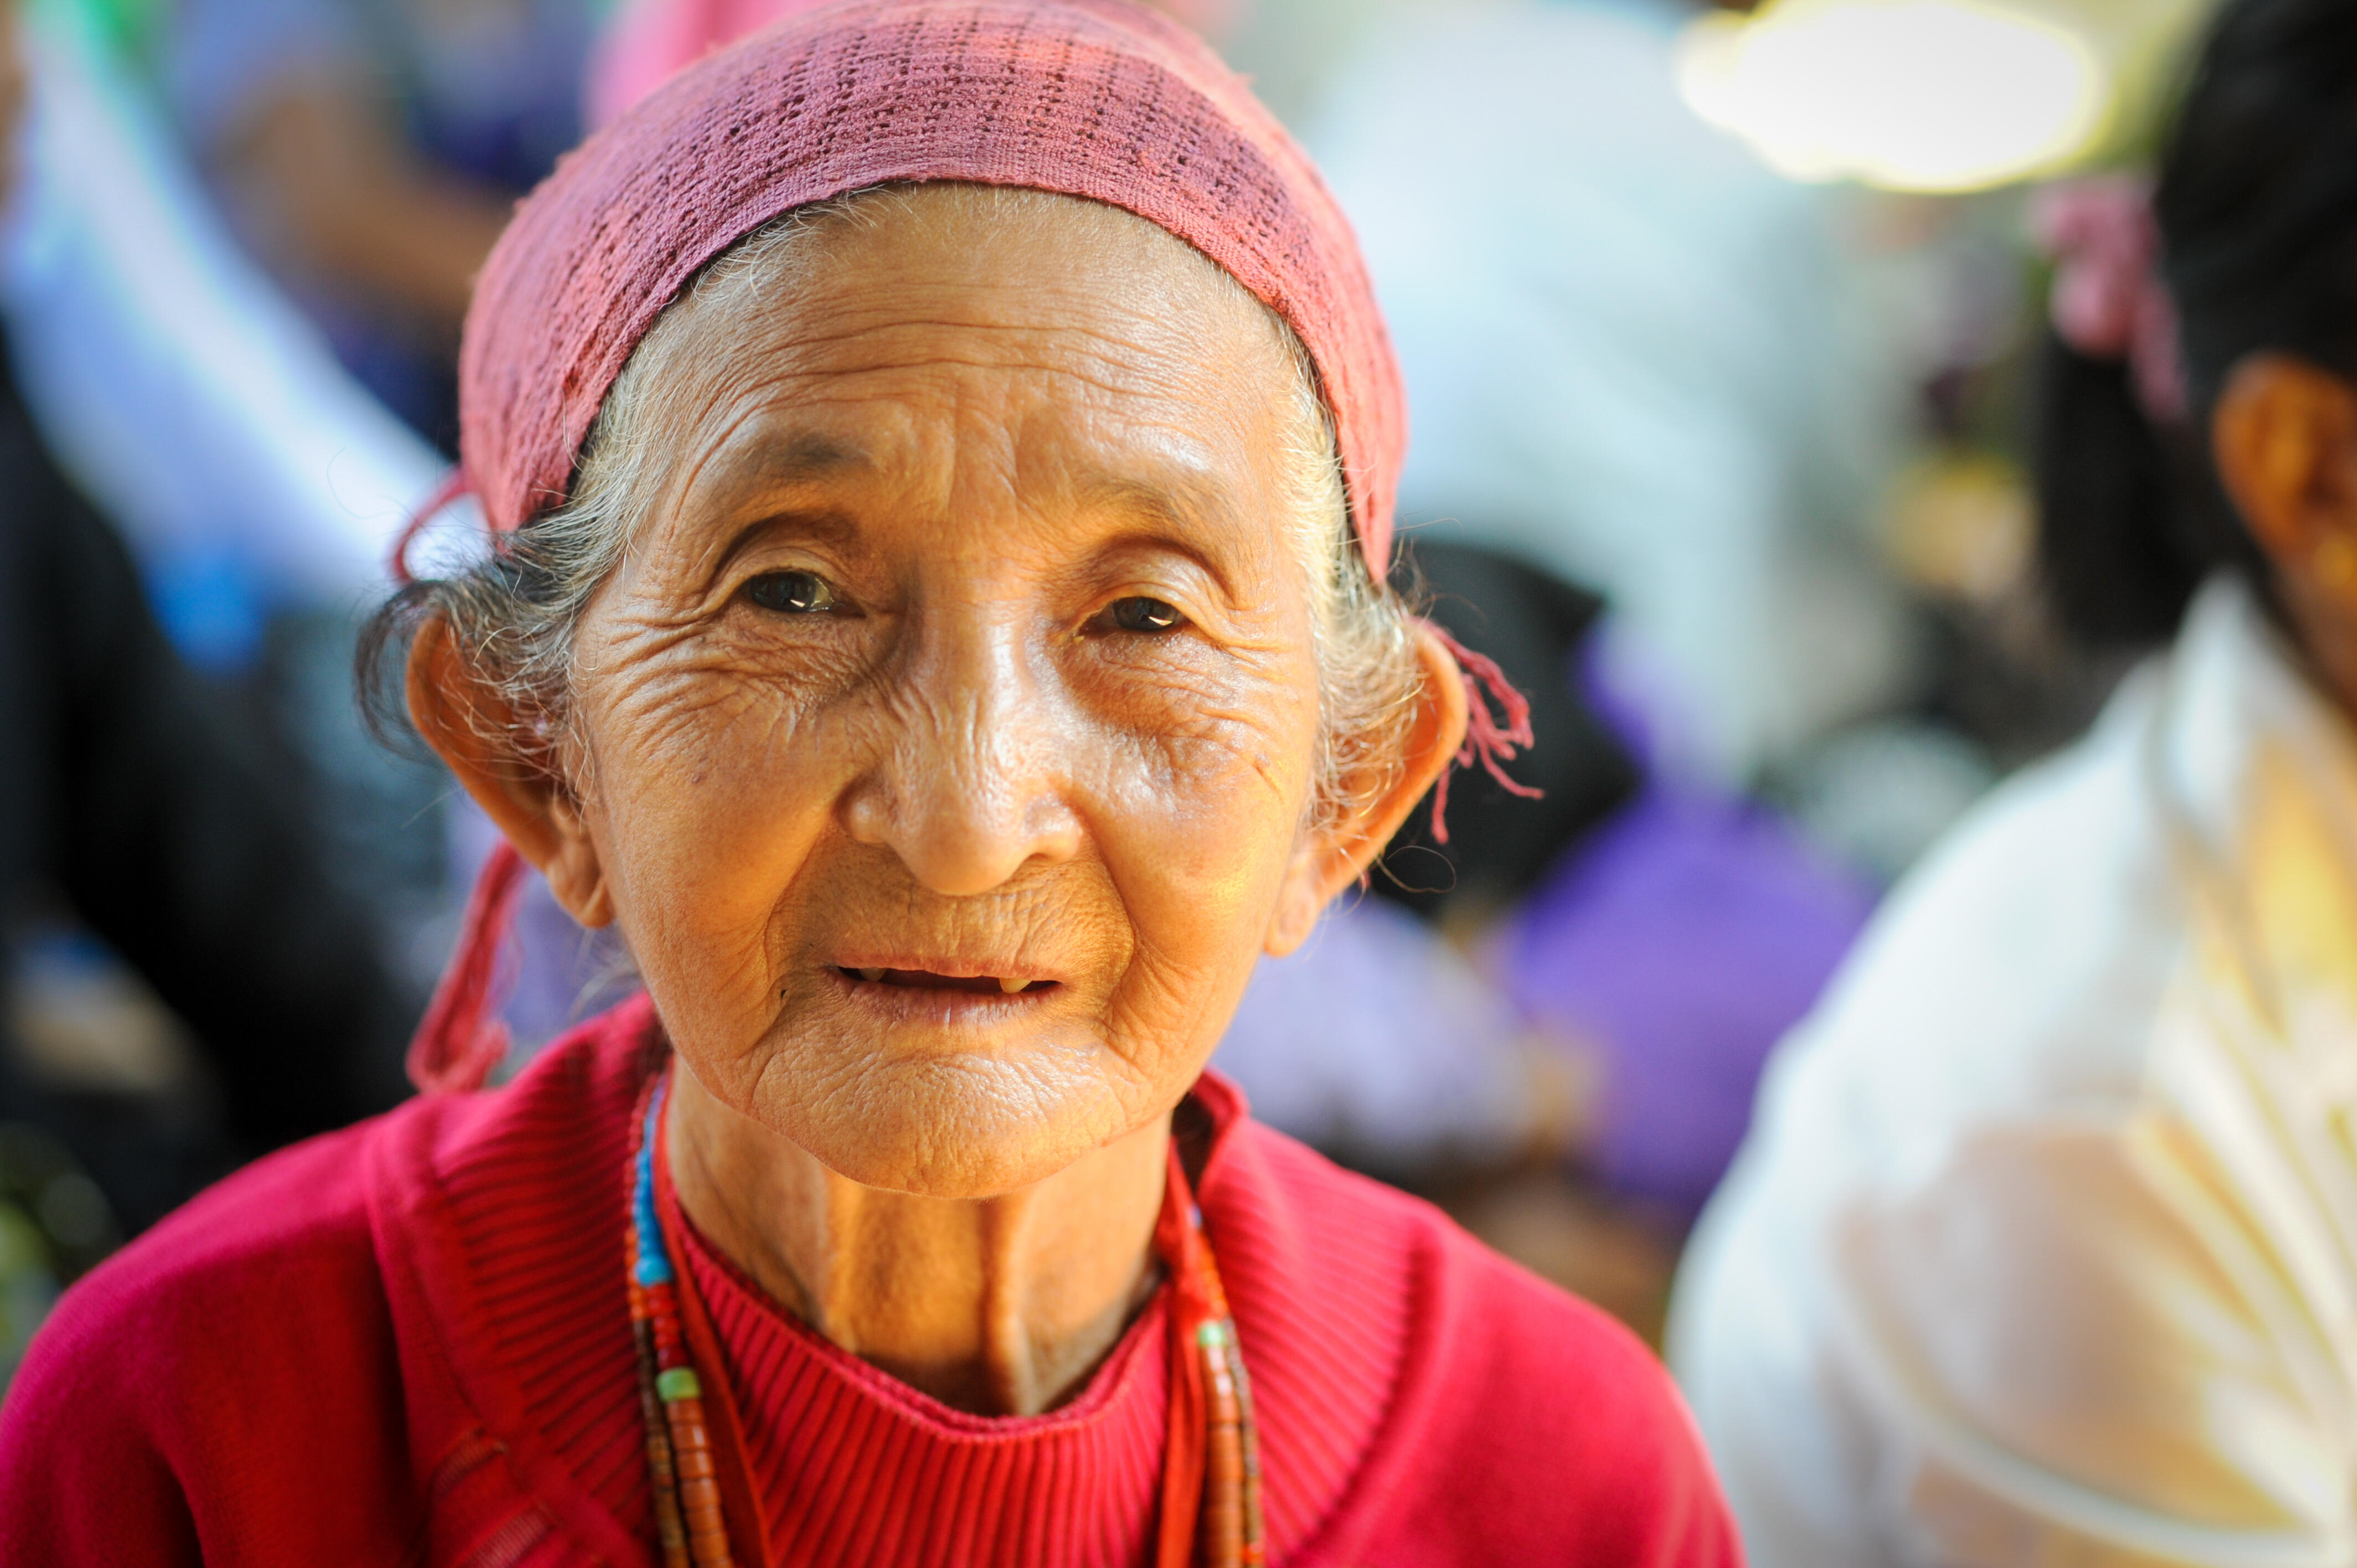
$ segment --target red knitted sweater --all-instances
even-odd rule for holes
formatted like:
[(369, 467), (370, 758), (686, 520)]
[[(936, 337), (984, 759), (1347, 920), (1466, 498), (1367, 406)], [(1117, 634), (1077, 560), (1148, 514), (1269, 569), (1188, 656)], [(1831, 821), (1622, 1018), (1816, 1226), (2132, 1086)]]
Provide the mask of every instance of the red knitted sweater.
[[(50, 1564), (609, 1564), (651, 1568), (652, 1527), (621, 1268), (627, 1122), (655, 1032), (643, 997), (586, 1027), (500, 1091), (430, 1099), (262, 1162), (204, 1195), (68, 1293), (0, 1409), (0, 1562)], [(1683, 1409), (1655, 1360), (1610, 1321), (1485, 1251), (1427, 1206), (1348, 1174), (1246, 1119), (1233, 1089), (1207, 1078), (1196, 1095), (1216, 1129), (1199, 1188), (1259, 1399), (1273, 1562), (1288, 1564), (1736, 1564), (1734, 1532)], [(727, 1354), (754, 1476), (769, 1501), (775, 1560), (787, 1564), (1141, 1564), (1149, 1554), (1168, 1393), (1157, 1298), (1071, 1404), (1033, 1419), (985, 1419), (953, 1412), (834, 1348), (781, 1313), (706, 1248), (689, 1258)]]

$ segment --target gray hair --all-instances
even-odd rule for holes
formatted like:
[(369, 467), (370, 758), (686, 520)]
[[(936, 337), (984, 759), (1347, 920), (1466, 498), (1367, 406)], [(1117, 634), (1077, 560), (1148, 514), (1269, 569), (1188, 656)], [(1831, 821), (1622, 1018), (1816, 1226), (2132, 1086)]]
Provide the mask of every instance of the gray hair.
[[(757, 297), (790, 280), (813, 252), (813, 239), (835, 225), (873, 223), (908, 187), (881, 187), (797, 209), (747, 236), (710, 264), (640, 341), (611, 389), (585, 443), (570, 500), (519, 530), (483, 561), (447, 577), (413, 583), (381, 610), (363, 647), (363, 694), (381, 727), (391, 699), (382, 671), (422, 626), (439, 618), (472, 670), (523, 726), (494, 737), (529, 765), (563, 774), (562, 747), (582, 673), (575, 654), (576, 631), (591, 599), (635, 543), (647, 516), (646, 478), (662, 456), (653, 413), (665, 362), (693, 317), (712, 311), (742, 316)], [(1394, 788), (1424, 681), (1409, 605), (1368, 568), (1351, 526), (1332, 422), (1310, 356), (1289, 327), (1254, 300), (1280, 334), (1294, 363), (1295, 435), (1286, 454), (1297, 535), (1310, 581), (1321, 718), (1308, 826), (1339, 825), (1369, 809)], [(1036, 192), (995, 191), (997, 198), (1070, 200)], [(1211, 268), (1227, 287), (1251, 297), (1223, 269)]]

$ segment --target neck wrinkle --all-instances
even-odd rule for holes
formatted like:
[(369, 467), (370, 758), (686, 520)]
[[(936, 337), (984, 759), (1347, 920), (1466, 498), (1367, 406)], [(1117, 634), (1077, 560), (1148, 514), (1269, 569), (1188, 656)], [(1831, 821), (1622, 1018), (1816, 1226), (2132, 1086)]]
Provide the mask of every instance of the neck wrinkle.
[(682, 1208), (708, 1243), (747, 1274), (775, 1305), (842, 1349), (952, 1407), (985, 1415), (1036, 1415), (1081, 1390), (1159, 1283), (1151, 1242), (1161, 1203), (1168, 1122), (1140, 1128), (1035, 1187), (989, 1199), (936, 1199), (864, 1187), (828, 1169), (799, 1146), (718, 1103), (683, 1070), (675, 1073), (670, 1114), (673, 1176)]

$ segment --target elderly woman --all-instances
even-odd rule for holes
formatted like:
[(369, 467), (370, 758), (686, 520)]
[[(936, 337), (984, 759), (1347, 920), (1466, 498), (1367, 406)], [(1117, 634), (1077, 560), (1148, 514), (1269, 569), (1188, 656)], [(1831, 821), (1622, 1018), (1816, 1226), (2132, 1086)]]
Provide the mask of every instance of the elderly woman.
[(1488, 1254), (1427, 1208), (1338, 1171), (1248, 1120), (1235, 1091), (1200, 1071), (1260, 954), (1294, 949), (1458, 751), (1469, 708), (1452, 652), (1382, 587), (1403, 421), (1388, 349), (1348, 231), (1311, 169), (1237, 82), (1176, 27), (1112, 0), (862, 1), (811, 15), (705, 61), (599, 134), (524, 206), (481, 280), (465, 353), (465, 467), (501, 541), (479, 570), (400, 596), (416, 725), (583, 924), (619, 926), (647, 991), (484, 1094), (483, 997), (514, 858), (496, 861), (414, 1064), (438, 1094), (247, 1171), (191, 1206), (77, 1289), (38, 1345), (0, 1423), (0, 1524), (13, 1562), (286, 1563), (1734, 1563), (1739, 1553), (1688, 1423), (1654, 1361), (1599, 1316)]

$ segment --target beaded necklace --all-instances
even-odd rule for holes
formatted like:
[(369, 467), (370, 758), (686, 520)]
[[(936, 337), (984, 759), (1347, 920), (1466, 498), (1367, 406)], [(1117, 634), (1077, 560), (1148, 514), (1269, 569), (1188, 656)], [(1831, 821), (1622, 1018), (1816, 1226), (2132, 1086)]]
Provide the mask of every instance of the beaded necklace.
[[(1155, 1568), (1258, 1568), (1265, 1563), (1259, 1450), (1249, 1376), (1200, 1210), (1192, 1202), (1174, 1144), (1156, 1247), (1171, 1276), (1171, 1423)], [(667, 1070), (652, 1079), (642, 1095), (630, 1168), (631, 1196), (626, 1249), (629, 1301), (662, 1568), (735, 1568), (717, 1452), (681, 1302), (692, 1284), (681, 1277), (656, 1183)], [(766, 1542), (742, 1520), (737, 1540), (766, 1559)], [(709, 1398), (729, 1400), (724, 1374), (715, 1368)], [(738, 1430), (732, 1412), (725, 1412), (727, 1430)]]

